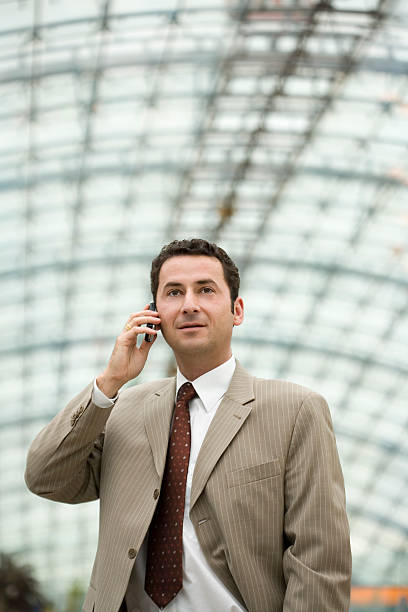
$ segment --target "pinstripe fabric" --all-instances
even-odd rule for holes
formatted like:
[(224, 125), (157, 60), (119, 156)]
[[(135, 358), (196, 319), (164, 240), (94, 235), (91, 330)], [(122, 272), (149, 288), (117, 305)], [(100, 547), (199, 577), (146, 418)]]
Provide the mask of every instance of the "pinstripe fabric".
[[(198, 539), (209, 564), (226, 586), (250, 612), (340, 612), (348, 610), (351, 566), (348, 525), (345, 509), (344, 488), (328, 407), (324, 399), (308, 389), (288, 382), (252, 378), (238, 363), (231, 384), (211, 424), (199, 454), (193, 478), (190, 514)], [(91, 403), (92, 385), (88, 385), (34, 440), (27, 458), (26, 482), (32, 491), (51, 500), (78, 503), (100, 497), (100, 524), (98, 548), (89, 590), (84, 605), (85, 612), (118, 612), (126, 590), (134, 560), (149, 526), (156, 504), (155, 489), (159, 489), (164, 467), (175, 392), (175, 379), (165, 379), (124, 390), (113, 409), (100, 409)], [(197, 610), (207, 612), (204, 602)]]

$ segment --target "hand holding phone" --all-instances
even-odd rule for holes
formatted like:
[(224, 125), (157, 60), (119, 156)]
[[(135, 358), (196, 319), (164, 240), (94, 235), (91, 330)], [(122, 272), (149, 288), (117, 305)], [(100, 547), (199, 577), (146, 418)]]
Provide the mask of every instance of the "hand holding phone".
[[(97, 378), (97, 384), (100, 390), (109, 397), (114, 397), (121, 386), (127, 382), (137, 377), (143, 369), (154, 338), (157, 333), (156, 329), (160, 324), (160, 318), (155, 312), (155, 304), (151, 303), (145, 306), (143, 310), (131, 313), (121, 332), (117, 337), (113, 350), (106, 368)], [(139, 334), (146, 337), (147, 342), (143, 342), (138, 346), (137, 341)], [(144, 333), (147, 326), (153, 330), (153, 334), (146, 334)], [(157, 321), (156, 324), (146, 322), (150, 320)]]

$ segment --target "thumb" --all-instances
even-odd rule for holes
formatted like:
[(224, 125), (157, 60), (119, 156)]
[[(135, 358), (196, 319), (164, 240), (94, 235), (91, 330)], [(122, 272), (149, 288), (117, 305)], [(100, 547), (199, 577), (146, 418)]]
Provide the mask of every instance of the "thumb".
[(146, 339), (144, 338), (141, 345), (140, 346), (139, 350), (143, 353), (146, 354), (146, 358), (152, 346), (155, 342), (157, 337), (157, 335), (151, 334), (152, 338), (151, 342), (146, 341)]

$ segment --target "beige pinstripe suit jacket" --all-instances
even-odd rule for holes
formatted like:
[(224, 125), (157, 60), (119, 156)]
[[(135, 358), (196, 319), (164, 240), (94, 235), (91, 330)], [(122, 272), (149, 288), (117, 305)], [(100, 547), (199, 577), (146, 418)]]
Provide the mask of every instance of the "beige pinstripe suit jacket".
[[(348, 610), (351, 564), (343, 480), (327, 405), (322, 397), (306, 388), (288, 382), (253, 378), (238, 363), (230, 386), (212, 422), (199, 454), (193, 478), (190, 515), (203, 551), (212, 569), (249, 612), (340, 612)], [(169, 431), (175, 395), (175, 379), (163, 379), (124, 390), (113, 409), (100, 409), (91, 402), (92, 388), (91, 383), (69, 403), (34, 440), (28, 454), (26, 482), (34, 493), (56, 501), (78, 503), (100, 498), (100, 520), (98, 550), (84, 607), (85, 612), (117, 612), (125, 594), (135, 557), (147, 532), (156, 504), (165, 462)], [(211, 612), (202, 604), (196, 610)]]

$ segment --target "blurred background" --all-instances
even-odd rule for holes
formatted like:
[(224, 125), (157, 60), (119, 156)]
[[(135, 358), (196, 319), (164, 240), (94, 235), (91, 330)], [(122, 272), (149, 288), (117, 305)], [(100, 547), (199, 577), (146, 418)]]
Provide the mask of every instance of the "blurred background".
[[(354, 557), (352, 610), (407, 611), (408, 585), (408, 3), (401, 0), (230, 0), (19, 0), (0, 0), (0, 367), (2, 403), (0, 421), (0, 611), (49, 609), (64, 612), (79, 611), (95, 554), (98, 522), (98, 503), (70, 506), (37, 498), (26, 490), (23, 477), (27, 450), (34, 436), (66, 402), (102, 370), (128, 314), (149, 302), (149, 264), (162, 245), (175, 238), (200, 237), (219, 243), (240, 266), (247, 321), (235, 331), (233, 350), (245, 367), (258, 376), (289, 379), (325, 394), (331, 408), (345, 479)], [(170, 350), (160, 337), (141, 376), (145, 381), (175, 372)], [(39, 592), (28, 601), (15, 603), (31, 589)]]

